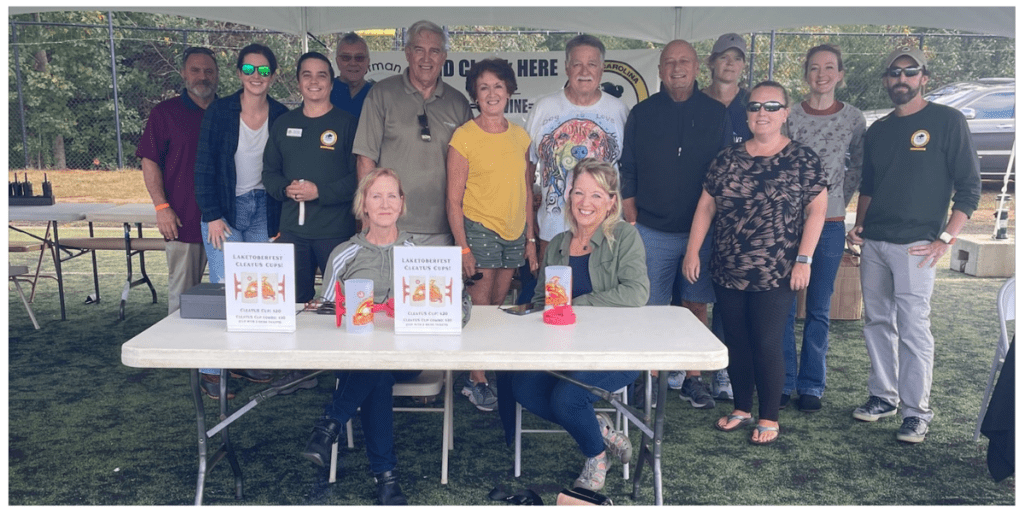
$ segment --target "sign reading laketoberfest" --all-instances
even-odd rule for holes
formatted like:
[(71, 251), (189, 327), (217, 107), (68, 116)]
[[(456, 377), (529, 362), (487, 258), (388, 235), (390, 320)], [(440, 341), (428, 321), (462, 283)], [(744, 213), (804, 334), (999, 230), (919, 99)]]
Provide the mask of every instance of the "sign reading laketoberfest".
[(292, 332), (296, 331), (294, 283), (295, 270), (293, 245), (282, 243), (246, 243), (224, 242), (226, 316), (228, 331), (253, 332)]
[(462, 318), (462, 273), (460, 248), (456, 247), (394, 247), (395, 332), (399, 334), (408, 333), (461, 334)]

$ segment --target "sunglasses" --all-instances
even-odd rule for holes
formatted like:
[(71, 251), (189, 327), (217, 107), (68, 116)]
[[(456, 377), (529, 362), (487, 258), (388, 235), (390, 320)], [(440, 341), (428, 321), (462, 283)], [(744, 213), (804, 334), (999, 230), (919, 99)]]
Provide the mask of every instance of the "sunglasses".
[(428, 118), (425, 113), (417, 116), (421, 129), (420, 133), (421, 139), (425, 142), (431, 142), (431, 136), (429, 127), (428, 122)]
[(368, 57), (365, 55), (357, 55), (341, 54), (337, 57), (343, 62), (348, 62), (354, 60), (358, 63), (362, 63), (366, 61)]
[(892, 67), (888, 68), (885, 72), (885, 76), (894, 78), (898, 78), (902, 74), (907, 77), (913, 77), (917, 75), (922, 72), (922, 68), (919, 66), (913, 66), (904, 68), (896, 67)]
[(253, 73), (258, 71), (259, 75), (263, 77), (268, 77), (272, 74), (270, 66), (264, 65), (258, 66), (258, 67), (251, 64), (243, 64), (240, 69), (243, 74), (247, 76), (252, 75)]
[(763, 107), (766, 112), (775, 112), (787, 107), (782, 102), (774, 101), (760, 102), (749, 102), (746, 108), (748, 112), (754, 113), (759, 112)]

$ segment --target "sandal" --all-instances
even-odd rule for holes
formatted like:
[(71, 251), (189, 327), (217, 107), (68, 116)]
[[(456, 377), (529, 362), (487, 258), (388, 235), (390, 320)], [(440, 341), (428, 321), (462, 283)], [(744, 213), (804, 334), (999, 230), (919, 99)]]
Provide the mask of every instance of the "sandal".
[[(752, 415), (750, 416), (744, 416), (731, 414), (725, 417), (727, 420), (725, 426), (719, 424), (721, 418), (714, 423), (714, 427), (719, 430), (725, 432), (731, 432), (740, 429), (753, 423)], [(729, 423), (736, 420), (740, 420), (739, 423), (732, 427), (728, 427)]]
[(779, 427), (756, 425), (754, 430), (761, 434), (772, 431), (777, 432), (775, 436), (766, 441), (755, 441), (752, 436), (750, 439), (750, 443), (756, 445), (768, 445), (773, 443), (778, 440), (779, 436)]

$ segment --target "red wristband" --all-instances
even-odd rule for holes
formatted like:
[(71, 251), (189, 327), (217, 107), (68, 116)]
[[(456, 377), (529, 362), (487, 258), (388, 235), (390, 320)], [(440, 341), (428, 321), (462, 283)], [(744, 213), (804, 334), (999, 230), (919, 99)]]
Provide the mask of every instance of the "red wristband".
[(170, 208), (170, 207), (169, 203), (163, 203), (155, 206), (155, 211), (159, 211), (161, 210)]

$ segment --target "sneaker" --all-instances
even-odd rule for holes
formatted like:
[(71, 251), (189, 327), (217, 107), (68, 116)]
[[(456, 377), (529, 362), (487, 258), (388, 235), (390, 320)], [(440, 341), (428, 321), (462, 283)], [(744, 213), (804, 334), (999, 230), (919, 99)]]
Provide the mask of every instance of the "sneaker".
[(928, 431), (928, 422), (918, 417), (911, 416), (905, 418), (896, 435), (897, 440), (908, 443), (919, 443), (925, 440), (925, 437)]
[(671, 371), (668, 375), (668, 387), (671, 389), (681, 389), (686, 378), (685, 372)]
[(689, 401), (694, 408), (707, 409), (711, 409), (715, 407), (715, 402), (704, 385), (700, 377), (689, 377), (684, 380), (680, 394), (680, 398), (684, 400)]
[(714, 373), (714, 379), (711, 384), (711, 396), (717, 400), (726, 401), (733, 401), (733, 394), (730, 379), (727, 370), (723, 369)]
[(811, 413), (819, 411), (822, 407), (821, 402), (821, 398), (813, 395), (806, 394), (804, 395), (800, 395), (798, 401), (798, 407), (800, 411)]
[(574, 487), (578, 487), (594, 491), (599, 491), (604, 487), (608, 465), (607, 453), (602, 456), (588, 458), (579, 476), (574, 483)]
[[(632, 394), (629, 403), (633, 407), (639, 410), (643, 410), (646, 402), (644, 379), (641, 379), (635, 382)], [(653, 375), (651, 379), (652, 385), (652, 401), (651, 406), (656, 408), (658, 391), (658, 377)]]
[[(200, 387), (206, 396), (213, 399), (219, 399), (220, 394), (220, 379), (219, 375), (200, 374)], [(228, 388), (227, 394), (227, 398), (231, 399), (235, 398), (235, 394)]]
[(632, 446), (629, 438), (620, 431), (614, 430), (614, 425), (609, 417), (604, 413), (596, 414), (606, 449), (623, 464), (627, 464), (631, 460), (632, 452)]
[(467, 380), (467, 383), (462, 390), (462, 394), (468, 397), (470, 402), (477, 407), (480, 411), (490, 412), (494, 411), (497, 407), (498, 400), (492, 388), (486, 383), (474, 383), (470, 380)]
[(853, 411), (853, 417), (861, 421), (874, 422), (881, 418), (895, 415), (897, 412), (897, 407), (876, 396), (870, 396), (867, 402)]
[[(276, 380), (269, 385), (272, 387), (279, 387), (284, 386), (298, 380), (307, 375), (310, 372), (298, 370), (294, 370), (289, 372), (282, 377)], [(300, 382), (297, 384), (278, 391), (278, 395), (287, 395), (292, 393), (301, 389), (313, 389), (317, 387), (319, 382), (317, 378), (313, 378), (305, 381)]]

